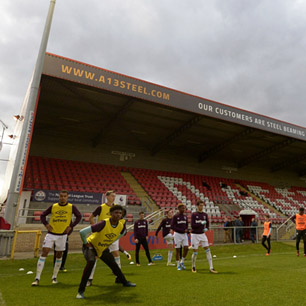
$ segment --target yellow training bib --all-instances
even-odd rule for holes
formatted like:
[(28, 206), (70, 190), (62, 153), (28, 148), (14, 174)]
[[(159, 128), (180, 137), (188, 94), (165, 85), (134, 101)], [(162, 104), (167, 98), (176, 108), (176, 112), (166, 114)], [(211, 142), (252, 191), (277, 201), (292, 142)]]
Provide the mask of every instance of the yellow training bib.
[(111, 206), (109, 206), (105, 203), (101, 205), (101, 212), (98, 218), (98, 222), (109, 218), (111, 217), (110, 212), (110, 210)]
[(52, 233), (57, 234), (63, 234), (63, 233), (69, 225), (70, 226), (72, 218), (72, 204), (68, 203), (67, 204), (63, 206), (57, 203), (52, 205), (51, 216), (49, 224), (53, 227)]
[(95, 232), (90, 235), (87, 239), (87, 242), (91, 243), (95, 249), (99, 258), (102, 254), (104, 250), (108, 248), (113, 242), (117, 240), (120, 234), (124, 227), (123, 223), (119, 221), (118, 225), (115, 227), (112, 226), (109, 219), (103, 221), (105, 221), (105, 227), (99, 232)]

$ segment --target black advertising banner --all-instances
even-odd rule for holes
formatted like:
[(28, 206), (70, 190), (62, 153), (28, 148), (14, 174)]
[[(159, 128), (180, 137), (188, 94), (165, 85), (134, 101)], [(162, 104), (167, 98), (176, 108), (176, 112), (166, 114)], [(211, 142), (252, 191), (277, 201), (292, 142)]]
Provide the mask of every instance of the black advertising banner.
[[(102, 202), (102, 198), (103, 194), (101, 193), (89, 193), (72, 191), (70, 192), (69, 193), (68, 202), (74, 204), (93, 204), (100, 205)], [(46, 202), (57, 203), (59, 200), (59, 191), (47, 190), (34, 190), (33, 193), (32, 201), (37, 202)]]
[(261, 115), (243, 110), (195, 96), (174, 90), (117, 73), (55, 55), (47, 53), (45, 59), (43, 74), (71, 81), (106, 90), (168, 106), (211, 117), (270, 132), (302, 140), (306, 140), (306, 128), (284, 122)]
[[(100, 205), (106, 201), (104, 193), (91, 193), (87, 192), (69, 191), (68, 202), (74, 204), (93, 204)], [(59, 199), (59, 191), (53, 190), (48, 190), (39, 189), (33, 190), (32, 201), (35, 202), (46, 202), (57, 203)], [(115, 203), (119, 205), (125, 206), (127, 203), (128, 195), (116, 194)]]

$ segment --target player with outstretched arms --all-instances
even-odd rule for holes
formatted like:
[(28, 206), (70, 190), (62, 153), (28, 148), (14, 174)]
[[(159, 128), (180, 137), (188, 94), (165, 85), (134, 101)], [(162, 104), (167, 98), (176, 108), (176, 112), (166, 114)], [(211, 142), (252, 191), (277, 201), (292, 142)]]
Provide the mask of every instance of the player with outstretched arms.
[[(188, 253), (188, 235), (187, 237), (188, 229), (188, 219), (186, 215), (184, 214), (185, 210), (185, 204), (181, 203), (177, 205), (179, 212), (175, 215), (173, 216), (171, 224), (171, 228), (174, 232), (174, 241), (176, 252), (176, 256), (177, 270), (179, 271), (184, 270), (186, 269), (184, 263), (186, 257)], [(180, 248), (183, 247), (183, 255), (180, 261)]]
[(136, 285), (126, 280), (126, 279), (108, 248), (114, 242), (120, 238), (125, 233), (125, 227), (120, 221), (122, 217), (122, 206), (118, 205), (115, 205), (110, 208), (110, 218), (101, 221), (96, 224), (87, 227), (81, 230), (80, 233), (83, 244), (83, 253), (87, 262), (85, 267), (83, 273), (77, 296), (78, 299), (84, 299), (84, 294), (87, 282), (94, 266), (96, 261), (96, 257), (100, 258), (112, 271), (123, 285), (127, 287), (135, 287)]
[(209, 265), (211, 273), (218, 273), (213, 267), (212, 257), (210, 252), (209, 243), (205, 232), (209, 230), (209, 222), (208, 215), (203, 211), (204, 205), (204, 201), (198, 201), (196, 205), (197, 205), (197, 211), (192, 214), (191, 219), (191, 227), (192, 231), (191, 236), (191, 248), (193, 249), (192, 262), (192, 272), (196, 274), (196, 261), (198, 253), (198, 247), (201, 246), (204, 248)]
[[(57, 283), (57, 275), (61, 266), (62, 260), (62, 255), (66, 245), (67, 236), (80, 221), (82, 216), (78, 209), (77, 209), (75, 205), (68, 203), (68, 193), (65, 189), (59, 192), (59, 202), (52, 205), (42, 213), (41, 218), (42, 223), (44, 224), (48, 231), (47, 235), (45, 237), (44, 242), (42, 248), (42, 253), (38, 261), (35, 281), (32, 284), (32, 286), (38, 286), (45, 262), (51, 248), (55, 247), (56, 251), (56, 258), (53, 271), (52, 281), (53, 285)], [(50, 222), (47, 222), (46, 217), (51, 213)], [(75, 222), (72, 222), (72, 217), (73, 213), (76, 217)]]
[(162, 234), (163, 238), (166, 242), (168, 246), (168, 257), (167, 266), (174, 266), (176, 265), (171, 263), (173, 254), (173, 244), (174, 238), (172, 233), (171, 232), (171, 223), (173, 215), (173, 214), (172, 210), (168, 210), (167, 212), (166, 210), (166, 218), (163, 219), (160, 224), (155, 233), (156, 238), (157, 237), (160, 230), (162, 229)]

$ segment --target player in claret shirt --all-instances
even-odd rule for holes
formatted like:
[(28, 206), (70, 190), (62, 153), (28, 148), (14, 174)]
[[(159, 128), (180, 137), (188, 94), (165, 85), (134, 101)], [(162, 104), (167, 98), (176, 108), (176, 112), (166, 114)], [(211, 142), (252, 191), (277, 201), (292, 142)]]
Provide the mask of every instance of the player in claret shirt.
[[(37, 269), (35, 281), (32, 284), (32, 286), (39, 286), (40, 277), (44, 267), (45, 261), (48, 255), (50, 250), (55, 246), (56, 252), (56, 258), (53, 271), (52, 281), (53, 285), (57, 283), (57, 275), (62, 263), (62, 254), (65, 249), (66, 242), (68, 234), (72, 231), (73, 227), (79, 223), (81, 219), (81, 214), (75, 205), (68, 203), (68, 193), (65, 189), (59, 192), (59, 202), (52, 205), (46, 210), (42, 213), (41, 218), (42, 223), (44, 224), (48, 231), (44, 241), (42, 249), (42, 253), (38, 261), (37, 265)], [(51, 213), (50, 222), (47, 222), (46, 217)], [(76, 217), (75, 222), (72, 222), (72, 217), (73, 213)]]
[(171, 263), (173, 252), (173, 244), (174, 238), (171, 232), (171, 223), (173, 214), (172, 210), (168, 210), (166, 213), (166, 218), (163, 219), (160, 224), (156, 231), (155, 235), (158, 236), (158, 232), (162, 229), (162, 233), (163, 239), (167, 242), (169, 251), (168, 252), (168, 257), (167, 266), (174, 266), (176, 265)]
[(134, 237), (136, 245), (136, 265), (140, 267), (139, 254), (141, 244), (145, 250), (147, 258), (149, 262), (148, 265), (153, 265), (151, 258), (147, 241), (148, 233), (148, 224), (147, 220), (144, 219), (144, 212), (139, 212), (139, 218), (134, 224)]
[(203, 247), (206, 253), (206, 255), (209, 265), (211, 273), (218, 273), (213, 267), (212, 258), (209, 246), (208, 240), (205, 233), (209, 228), (209, 222), (208, 215), (203, 211), (204, 205), (204, 201), (198, 201), (196, 205), (197, 205), (197, 212), (194, 212), (191, 217), (191, 226), (192, 230), (191, 237), (191, 248), (193, 249), (192, 262), (192, 272), (196, 274), (196, 261), (198, 253), (198, 249), (199, 245)]
[[(178, 204), (178, 208), (179, 212), (172, 218), (171, 227), (171, 228), (174, 232), (174, 242), (176, 251), (176, 255), (177, 269), (179, 271), (183, 269), (184, 271), (185, 269), (184, 261), (187, 255), (188, 251), (188, 235), (187, 237), (188, 229), (188, 219), (186, 215), (184, 214), (185, 210), (185, 206), (183, 203), (179, 203), (181, 204)], [(183, 247), (183, 255), (180, 262), (180, 248)]]

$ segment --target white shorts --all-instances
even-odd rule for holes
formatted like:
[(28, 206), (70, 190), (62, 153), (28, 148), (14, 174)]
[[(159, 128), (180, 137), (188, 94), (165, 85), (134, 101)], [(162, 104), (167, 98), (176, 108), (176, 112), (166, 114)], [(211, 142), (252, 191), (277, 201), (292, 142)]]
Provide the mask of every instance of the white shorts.
[[(65, 251), (66, 248), (67, 234), (63, 235), (56, 235), (49, 233), (46, 234), (43, 244), (42, 248), (53, 248), (57, 251)], [(54, 247), (55, 245), (55, 249)]]
[(180, 233), (174, 232), (174, 238), (175, 248), (180, 248), (182, 246), (186, 246), (190, 245), (188, 243), (188, 238), (187, 233), (182, 234)]
[(191, 234), (191, 248), (194, 249), (198, 249), (198, 246), (201, 245), (203, 247), (208, 247), (209, 245), (209, 243), (206, 235), (205, 236), (205, 233), (201, 234)]
[(109, 247), (109, 251), (111, 252), (115, 251), (119, 251), (119, 239), (117, 240), (110, 245)]
[(164, 237), (164, 239), (167, 243), (169, 245), (173, 244), (174, 236), (170, 233), (168, 234)]

